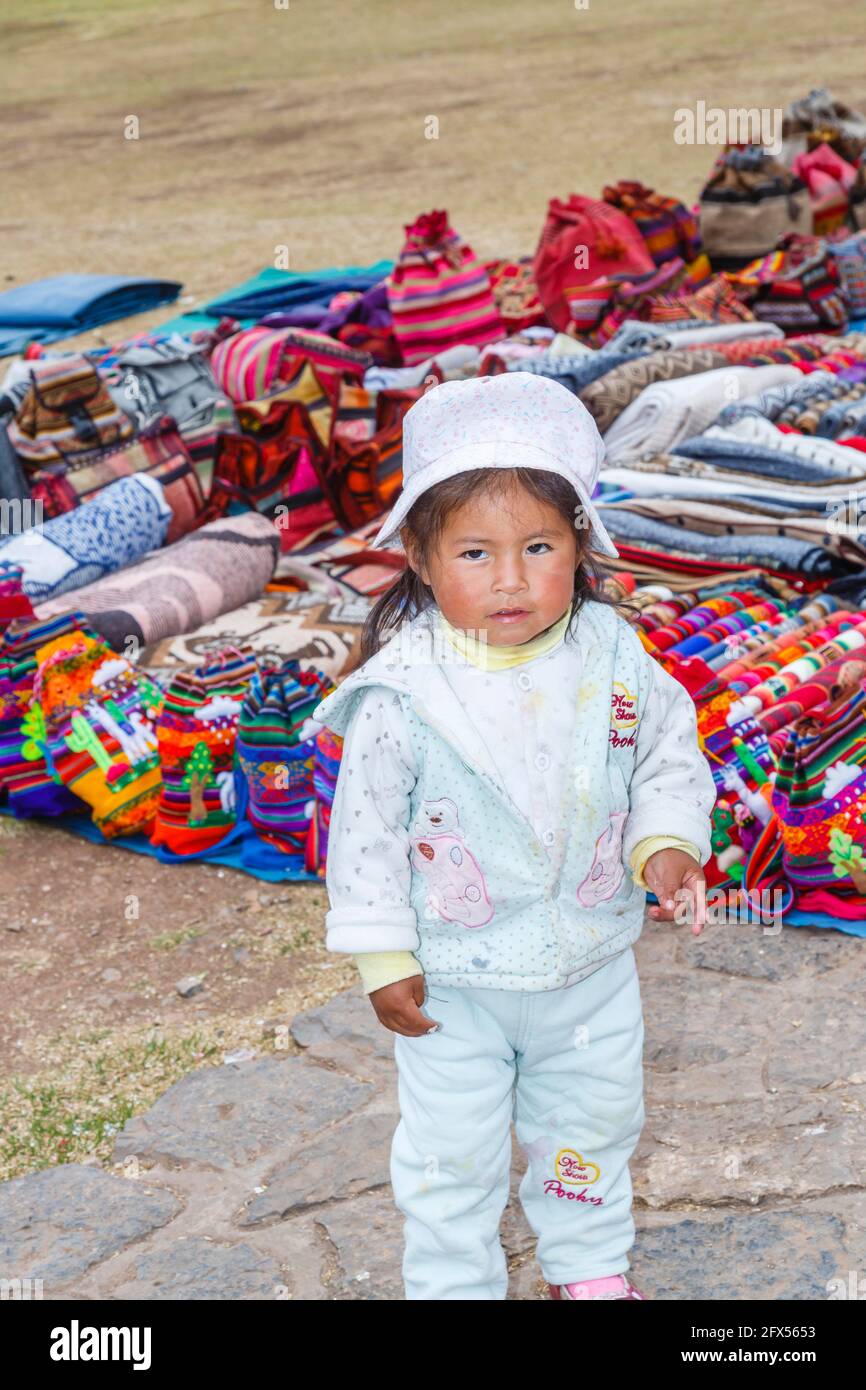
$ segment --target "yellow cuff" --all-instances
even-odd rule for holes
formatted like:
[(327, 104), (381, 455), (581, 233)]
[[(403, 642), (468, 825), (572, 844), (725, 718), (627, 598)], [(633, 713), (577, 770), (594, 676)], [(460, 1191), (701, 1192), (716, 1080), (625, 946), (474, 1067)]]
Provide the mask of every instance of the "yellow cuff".
[(389, 984), (423, 973), (419, 963), (412, 953), (407, 951), (395, 951), (391, 952), (376, 952), (357, 954), (353, 958), (361, 976), (364, 992), (368, 994)]
[(649, 858), (658, 851), (670, 848), (682, 850), (692, 856), (700, 864), (700, 853), (697, 846), (686, 840), (670, 836), (656, 835), (646, 837), (638, 842), (631, 854), (630, 865), (635, 882), (641, 887), (648, 888), (643, 876), (643, 870)]

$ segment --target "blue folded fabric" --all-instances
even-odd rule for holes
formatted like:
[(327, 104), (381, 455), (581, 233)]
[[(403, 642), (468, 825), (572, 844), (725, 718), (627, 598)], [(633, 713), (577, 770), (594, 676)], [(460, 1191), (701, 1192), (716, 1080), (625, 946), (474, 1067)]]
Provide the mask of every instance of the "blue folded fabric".
[(615, 540), (663, 551), (679, 551), (723, 562), (731, 561), (796, 572), (815, 577), (843, 575), (857, 567), (813, 543), (788, 536), (771, 534), (734, 535), (702, 533), (627, 511), (601, 505), (596, 508), (600, 519)]
[(739, 471), (796, 482), (840, 482), (840, 472), (830, 464), (804, 458), (798, 455), (744, 441), (717, 438), (699, 434), (677, 443), (674, 451), (676, 455), (705, 461), (725, 469)]
[(0, 357), (20, 352), (29, 342), (45, 343), (80, 333), (103, 324), (137, 314), (175, 300), (183, 287), (179, 282), (147, 278), (89, 274), (69, 274), (47, 278), (0, 293)]
[(606, 346), (590, 354), (553, 354), (547, 351), (536, 358), (521, 359), (508, 365), (508, 371), (529, 372), (551, 378), (558, 381), (576, 394), (593, 382), (624, 363), (650, 354), (648, 349), (644, 347), (611, 352)]
[(363, 292), (386, 277), (393, 268), (393, 261), (381, 260), (366, 267), (336, 267), (297, 273), (267, 268), (255, 277), (208, 304), (205, 311), (214, 318), (224, 314), (237, 318), (252, 318), (256, 320), (271, 312), (310, 306), (321, 308), (324, 316), (330, 299), (343, 290)]

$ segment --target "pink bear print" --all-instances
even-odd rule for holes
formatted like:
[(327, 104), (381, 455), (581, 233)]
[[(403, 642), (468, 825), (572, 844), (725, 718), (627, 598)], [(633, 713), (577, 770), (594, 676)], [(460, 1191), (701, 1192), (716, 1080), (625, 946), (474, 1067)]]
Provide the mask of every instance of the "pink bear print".
[(413, 868), (425, 876), (428, 884), (427, 907), (432, 912), (448, 921), (456, 921), (469, 928), (481, 927), (492, 919), (494, 911), (489, 899), (485, 879), (476, 859), (465, 845), (455, 803), (446, 797), (438, 800), (423, 802), (416, 817), (411, 836)]
[(588, 874), (577, 889), (577, 901), (584, 907), (593, 907), (612, 898), (621, 886), (625, 875), (621, 856), (624, 823), (628, 812), (618, 812), (612, 814), (608, 825), (596, 841), (594, 858)]

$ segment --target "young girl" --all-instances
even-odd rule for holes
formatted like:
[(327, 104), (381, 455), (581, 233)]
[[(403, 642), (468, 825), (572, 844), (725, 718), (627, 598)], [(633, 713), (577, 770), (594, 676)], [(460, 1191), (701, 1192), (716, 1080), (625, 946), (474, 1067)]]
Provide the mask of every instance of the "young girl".
[(327, 946), (354, 955), (378, 1020), (393, 1032), (401, 1116), (390, 1153), (395, 1203), (404, 1214), (406, 1299), (505, 1299), (508, 1273), (498, 1231), (509, 1191), (512, 1121), (529, 1163), (518, 1190), (553, 1299), (642, 1299), (625, 1275), (634, 1238), (629, 1162), (643, 1126), (642, 1013), (633, 946), (643, 927), (647, 886), (659, 896), (654, 919), (669, 920), (689, 901), (699, 931), (714, 785), (698, 745), (694, 705), (685, 690), (646, 653), (633, 629), (594, 588), (590, 547), (617, 554), (591, 503), (604, 448), (590, 414), (564, 386), (527, 372), (438, 384), (404, 418), (403, 491), (373, 544), (403, 545), (409, 567), (373, 607), (365, 627), (361, 666), (318, 706), (313, 717), (345, 738), (329, 831)]

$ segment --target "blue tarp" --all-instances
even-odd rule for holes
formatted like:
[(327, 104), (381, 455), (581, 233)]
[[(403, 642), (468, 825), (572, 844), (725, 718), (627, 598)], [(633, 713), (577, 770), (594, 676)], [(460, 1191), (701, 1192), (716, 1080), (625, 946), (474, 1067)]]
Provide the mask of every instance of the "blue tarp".
[[(258, 879), (270, 882), (305, 881), (324, 883), (323, 878), (304, 870), (300, 856), (291, 859), (259, 838), (249, 822), (243, 823), (236, 838), (199, 856), (174, 856), (163, 849), (154, 847), (144, 835), (122, 836), (107, 841), (88, 815), (64, 815), (50, 818), (22, 818), (22, 823), (40, 824), (67, 830), (91, 843), (122, 848), (140, 854), (148, 855), (163, 863), (179, 864), (204, 862), (219, 867), (237, 869)], [(0, 807), (0, 814), (12, 815), (7, 807)]]
[(0, 357), (18, 353), (30, 342), (45, 343), (72, 336), (103, 324), (137, 314), (175, 301), (182, 287), (181, 283), (169, 280), (109, 275), (69, 274), (52, 277), (0, 292)]

